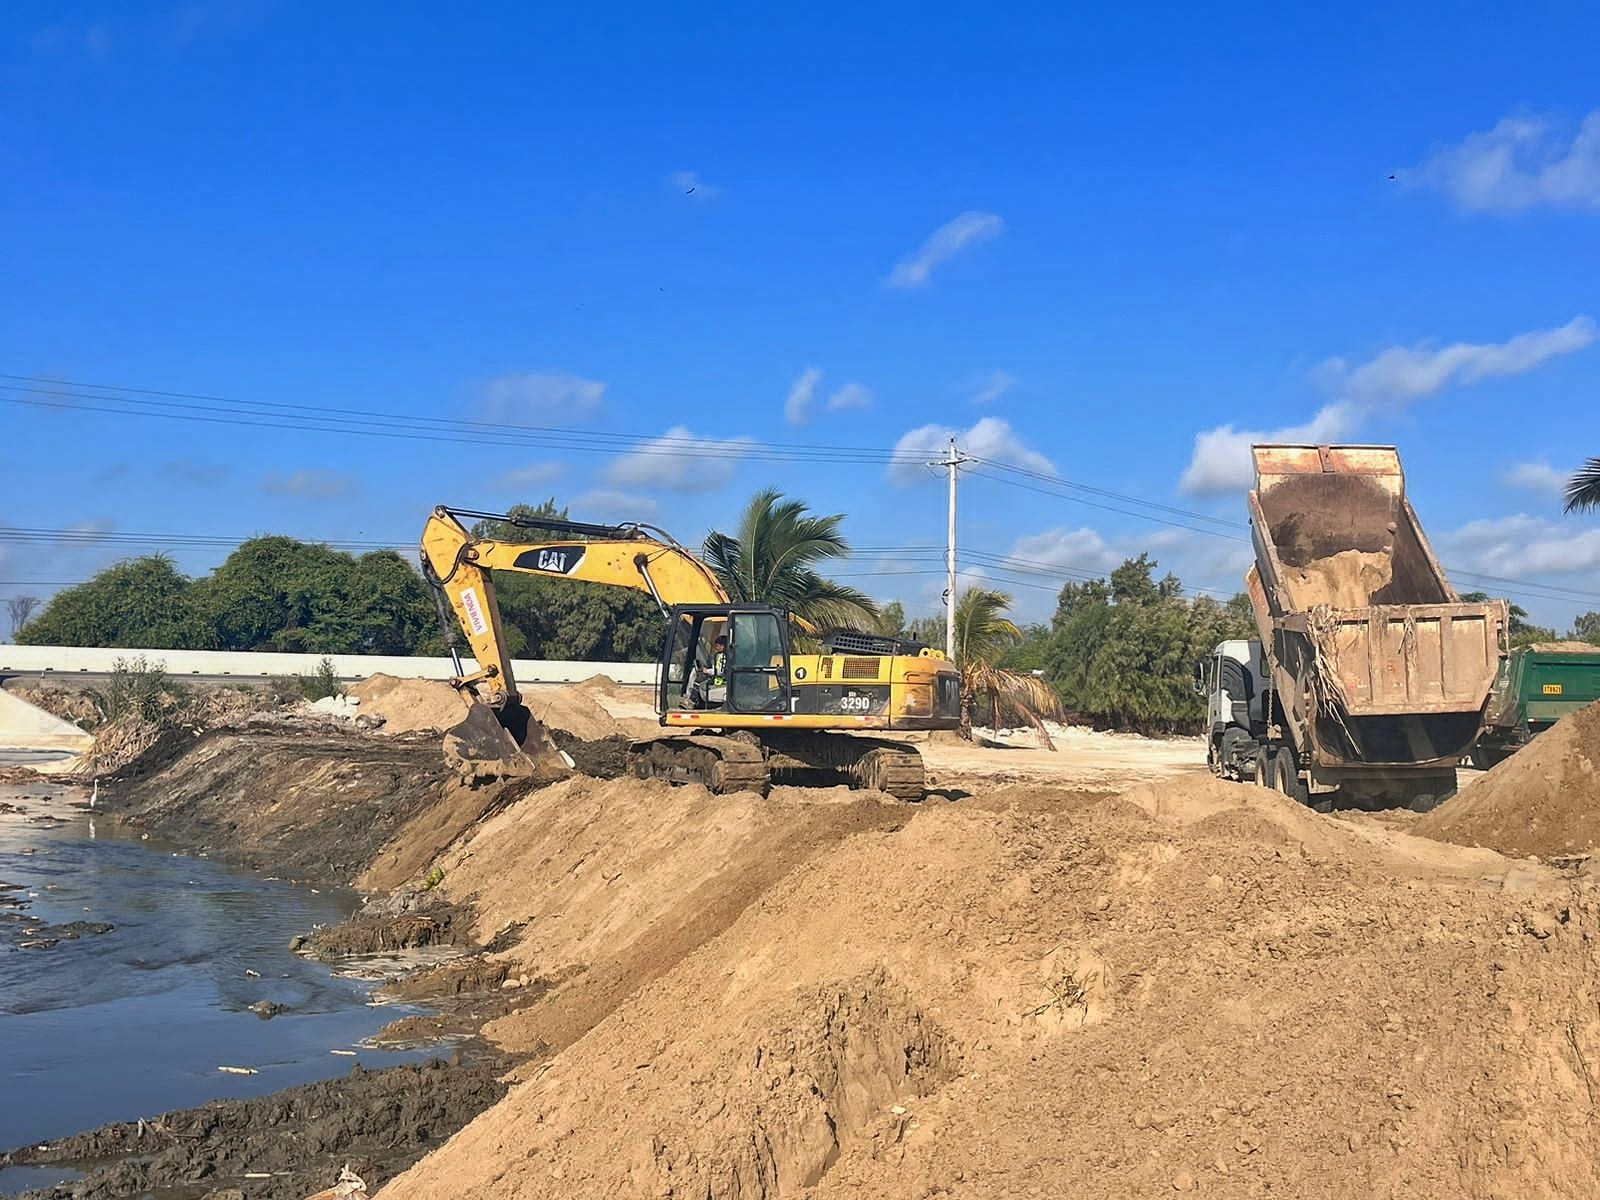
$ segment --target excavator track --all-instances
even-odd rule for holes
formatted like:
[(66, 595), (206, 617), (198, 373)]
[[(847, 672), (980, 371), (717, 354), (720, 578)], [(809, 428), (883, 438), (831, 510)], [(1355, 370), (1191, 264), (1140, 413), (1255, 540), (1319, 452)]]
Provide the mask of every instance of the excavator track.
[(920, 802), (926, 786), (922, 757), (914, 746), (891, 740), (827, 732), (788, 733), (759, 737), (747, 730), (723, 735), (668, 736), (635, 740), (629, 747), (631, 772), (640, 779), (653, 778), (676, 784), (699, 783), (717, 795), (748, 790), (765, 796), (773, 781), (829, 786), (843, 783), (854, 789), (879, 790), (905, 802)]
[(735, 739), (712, 736), (641, 738), (631, 743), (629, 754), (632, 773), (642, 779), (653, 778), (676, 784), (700, 783), (716, 795), (745, 791), (766, 795), (770, 786), (770, 774), (767, 762), (760, 747)]
[(925, 791), (925, 772), (920, 753), (913, 747), (895, 743), (882, 744), (866, 754), (852, 767), (852, 787), (878, 789), (908, 803), (922, 801)]
[(826, 731), (796, 731), (763, 735), (761, 739), (771, 770), (780, 782), (793, 775), (797, 782), (816, 782), (819, 774), (831, 783), (846, 782), (851, 788), (880, 790), (902, 801), (917, 802), (923, 798), (925, 786), (924, 764), (917, 747), (899, 741)]

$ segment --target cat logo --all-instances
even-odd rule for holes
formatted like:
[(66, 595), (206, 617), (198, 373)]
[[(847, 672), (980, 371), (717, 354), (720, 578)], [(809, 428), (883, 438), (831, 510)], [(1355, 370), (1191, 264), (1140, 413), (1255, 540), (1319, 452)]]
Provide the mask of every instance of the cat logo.
[(566, 576), (572, 574), (582, 562), (586, 553), (585, 548), (572, 546), (531, 549), (519, 554), (514, 564), (516, 568)]

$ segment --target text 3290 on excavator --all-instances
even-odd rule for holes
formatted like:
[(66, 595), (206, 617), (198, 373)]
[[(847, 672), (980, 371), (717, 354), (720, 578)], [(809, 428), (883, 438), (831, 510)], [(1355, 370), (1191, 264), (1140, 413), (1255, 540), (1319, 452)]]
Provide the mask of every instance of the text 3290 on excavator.
[[(847, 630), (820, 634), (782, 607), (733, 601), (707, 564), (658, 528), (639, 524), (603, 525), (439, 508), (433, 511), (422, 535), (421, 567), (455, 617), (441, 613), (458, 671), (454, 684), (469, 698), (469, 716), (447, 735), (447, 752), (465, 774), (480, 777), (517, 774), (556, 777), (566, 771), (563, 758), (517, 693), (490, 572), (509, 571), (633, 589), (651, 594), (667, 619), (654, 696), (664, 734), (631, 742), (629, 768), (640, 777), (702, 783), (714, 792), (766, 791), (774, 777), (785, 782), (876, 788), (903, 799), (921, 799), (924, 783), (923, 761), (915, 746), (873, 733), (895, 730), (959, 728), (959, 674), (942, 652), (912, 641)], [(490, 520), (548, 536), (548, 540), (506, 541), (475, 537), (462, 520)], [(454, 644), (457, 625), (465, 633), (479, 669), (466, 673)], [(818, 641), (816, 653), (794, 653), (790, 638), (797, 634)]]

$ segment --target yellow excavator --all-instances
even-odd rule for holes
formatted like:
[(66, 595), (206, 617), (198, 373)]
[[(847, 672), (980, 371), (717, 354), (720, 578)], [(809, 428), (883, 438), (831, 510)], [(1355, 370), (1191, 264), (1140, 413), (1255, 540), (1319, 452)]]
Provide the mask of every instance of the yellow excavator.
[[(633, 589), (650, 594), (665, 615), (665, 631), (655, 686), (655, 705), (664, 733), (630, 742), (628, 767), (636, 777), (701, 783), (713, 792), (766, 791), (773, 781), (873, 788), (910, 801), (922, 799), (925, 773), (918, 749), (897, 739), (871, 736), (874, 731), (959, 728), (960, 675), (942, 652), (913, 641), (845, 630), (821, 634), (781, 607), (732, 601), (713, 571), (693, 553), (654, 526), (589, 524), (545, 517), (517, 517), (441, 507), (434, 509), (421, 536), (422, 572), (435, 588), (457, 675), (452, 682), (468, 701), (468, 717), (447, 733), (446, 752), (464, 774), (480, 778), (514, 775), (558, 778), (571, 766), (519, 696), (490, 573), (506, 571)], [(530, 532), (526, 543), (476, 537), (464, 522), (483, 520)], [(455, 629), (463, 631), (479, 669), (466, 673), (456, 642)], [(818, 653), (793, 653), (791, 633), (816, 638)]]

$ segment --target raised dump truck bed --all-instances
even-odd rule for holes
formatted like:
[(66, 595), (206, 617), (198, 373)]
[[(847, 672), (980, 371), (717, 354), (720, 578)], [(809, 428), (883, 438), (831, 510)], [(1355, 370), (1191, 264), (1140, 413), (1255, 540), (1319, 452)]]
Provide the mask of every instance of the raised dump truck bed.
[(1247, 497), (1257, 562), (1246, 578), (1270, 678), (1265, 737), (1260, 740), (1261, 779), (1303, 798), (1343, 790), (1353, 798), (1427, 805), (1454, 791), (1454, 767), (1472, 748), (1482, 727), (1484, 709), (1505, 652), (1506, 603), (1464, 603), (1448, 581), (1406, 496), (1399, 456), (1393, 447), (1260, 445), (1253, 448), (1257, 486)]

